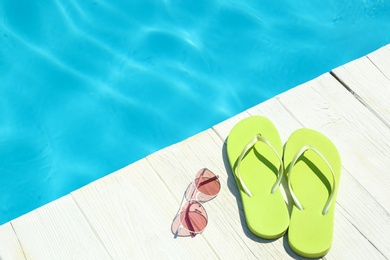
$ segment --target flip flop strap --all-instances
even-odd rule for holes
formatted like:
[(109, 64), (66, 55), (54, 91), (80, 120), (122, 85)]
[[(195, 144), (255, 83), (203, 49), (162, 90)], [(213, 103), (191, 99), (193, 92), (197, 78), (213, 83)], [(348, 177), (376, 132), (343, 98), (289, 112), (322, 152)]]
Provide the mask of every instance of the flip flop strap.
[(296, 163), (301, 155), (309, 149), (313, 151), (323, 159), (329, 168), (332, 174), (333, 180), (333, 188), (331, 188), (331, 191), (327, 201), (323, 209), (322, 213), (323, 215), (327, 214), (329, 210), (335, 193), (336, 187), (336, 179), (335, 174), (333, 169), (329, 163), (326, 158), (319, 150), (314, 147), (310, 145), (305, 145), (296, 153), (291, 163), (290, 164), (287, 174), (288, 178), (288, 185), (290, 193), (293, 199), (296, 206), (301, 210), (303, 210), (303, 207), (294, 193), (291, 185), (291, 181), (292, 169), (293, 167)]
[(238, 178), (243, 189), (246, 194), (250, 197), (252, 197), (252, 194), (249, 189), (245, 184), (241, 177), (240, 169), (240, 165), (242, 160), (247, 153), (256, 143), (260, 141), (268, 145), (277, 156), (280, 162), (280, 166), (278, 172), (278, 176), (277, 180), (273, 186), (271, 190), (271, 193), (275, 193), (281, 182), (283, 175), (283, 162), (281, 157), (269, 140), (259, 134), (257, 134), (244, 148), (241, 154), (238, 159), (237, 164), (237, 172)]

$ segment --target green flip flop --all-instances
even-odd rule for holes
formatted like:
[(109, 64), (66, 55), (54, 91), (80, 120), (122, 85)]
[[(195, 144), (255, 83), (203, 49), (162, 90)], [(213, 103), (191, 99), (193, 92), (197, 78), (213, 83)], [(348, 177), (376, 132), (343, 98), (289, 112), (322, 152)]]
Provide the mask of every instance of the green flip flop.
[(333, 238), (335, 204), (341, 172), (341, 161), (339, 153), (334, 144), (324, 135), (314, 130), (303, 128), (292, 133), (285, 145), (283, 158), (288, 180), (289, 191), (294, 203), (291, 215), (289, 231), (288, 232), (288, 241), (292, 250), (301, 256), (313, 258), (324, 256), (330, 250)]
[(278, 132), (276, 128), (270, 120), (261, 116), (251, 116), (237, 123), (232, 129), (227, 140), (227, 153), (230, 165), (238, 186), (242, 201), (243, 208), (248, 228), (254, 235), (267, 239), (275, 239), (281, 237), (287, 229), (289, 224), (289, 215), (287, 206), (280, 191), (279, 186), (283, 176), (284, 166), (281, 158), (282, 150), (282, 143)]

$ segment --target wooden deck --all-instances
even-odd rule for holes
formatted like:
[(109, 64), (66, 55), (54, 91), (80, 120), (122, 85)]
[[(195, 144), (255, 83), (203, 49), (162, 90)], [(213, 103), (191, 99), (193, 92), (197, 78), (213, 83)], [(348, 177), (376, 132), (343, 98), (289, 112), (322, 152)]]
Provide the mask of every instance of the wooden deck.
[[(190, 259), (300, 259), (289, 248), (286, 237), (273, 241), (268, 241), (252, 236), (246, 225), (236, 184), (229, 167), (225, 152), (225, 141), (231, 128), (240, 120), (250, 115), (264, 115), (271, 119), (279, 129), (283, 142), (296, 129), (303, 127), (313, 128), (327, 135), (337, 146), (341, 154), (343, 166), (335, 218), (334, 246), (324, 259), (390, 259), (390, 44), (366, 56), (340, 67), (313, 80), (279, 95), (184, 141), (166, 148), (32, 212), (0, 226), (0, 260), (17, 259), (153, 259), (157, 258)], [(217, 198), (204, 204), (209, 216), (209, 223), (203, 234), (193, 238), (173, 238), (170, 228), (174, 216), (178, 210), (184, 191), (198, 170), (206, 166), (220, 176), (223, 188)]]

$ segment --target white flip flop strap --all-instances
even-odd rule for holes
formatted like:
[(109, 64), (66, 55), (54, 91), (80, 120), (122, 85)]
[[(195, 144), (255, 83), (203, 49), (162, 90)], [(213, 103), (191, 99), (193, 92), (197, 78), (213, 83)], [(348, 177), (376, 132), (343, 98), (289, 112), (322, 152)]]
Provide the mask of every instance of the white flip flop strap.
[(288, 185), (290, 193), (293, 199), (296, 206), (301, 210), (303, 210), (303, 207), (294, 193), (291, 184), (292, 167), (295, 165), (299, 158), (305, 151), (309, 150), (309, 149), (313, 151), (323, 159), (326, 163), (330, 170), (332, 174), (333, 180), (333, 188), (331, 188), (331, 192), (327, 201), (323, 209), (322, 213), (324, 216), (328, 212), (332, 202), (336, 188), (336, 180), (334, 172), (331, 166), (324, 155), (317, 149), (314, 147), (309, 145), (305, 145), (297, 152), (292, 161), (290, 164), (287, 174), (288, 178)]
[(273, 151), (277, 156), (280, 162), (280, 166), (278, 172), (278, 176), (277, 180), (273, 186), (271, 190), (271, 193), (275, 193), (281, 182), (283, 175), (283, 162), (281, 157), (269, 140), (259, 134), (257, 134), (244, 148), (241, 154), (238, 159), (237, 164), (237, 168), (236, 166), (238, 178), (243, 189), (246, 194), (250, 197), (252, 197), (252, 194), (249, 189), (245, 184), (241, 177), (240, 168), (240, 164), (242, 160), (247, 153), (256, 143), (260, 141), (268, 145)]

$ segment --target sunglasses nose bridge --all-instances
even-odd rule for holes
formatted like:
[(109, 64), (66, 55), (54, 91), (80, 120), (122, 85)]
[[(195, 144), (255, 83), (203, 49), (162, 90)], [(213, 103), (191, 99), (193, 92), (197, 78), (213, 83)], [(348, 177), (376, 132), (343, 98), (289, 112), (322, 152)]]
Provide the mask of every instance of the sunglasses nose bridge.
[(198, 186), (198, 189), (194, 183), (191, 183), (187, 189), (186, 194), (186, 199), (187, 201), (191, 201), (206, 202), (211, 200), (217, 196), (220, 190), (220, 186), (219, 182), (217, 185), (212, 185), (212, 183), (207, 184), (209, 185), (202, 186)]

